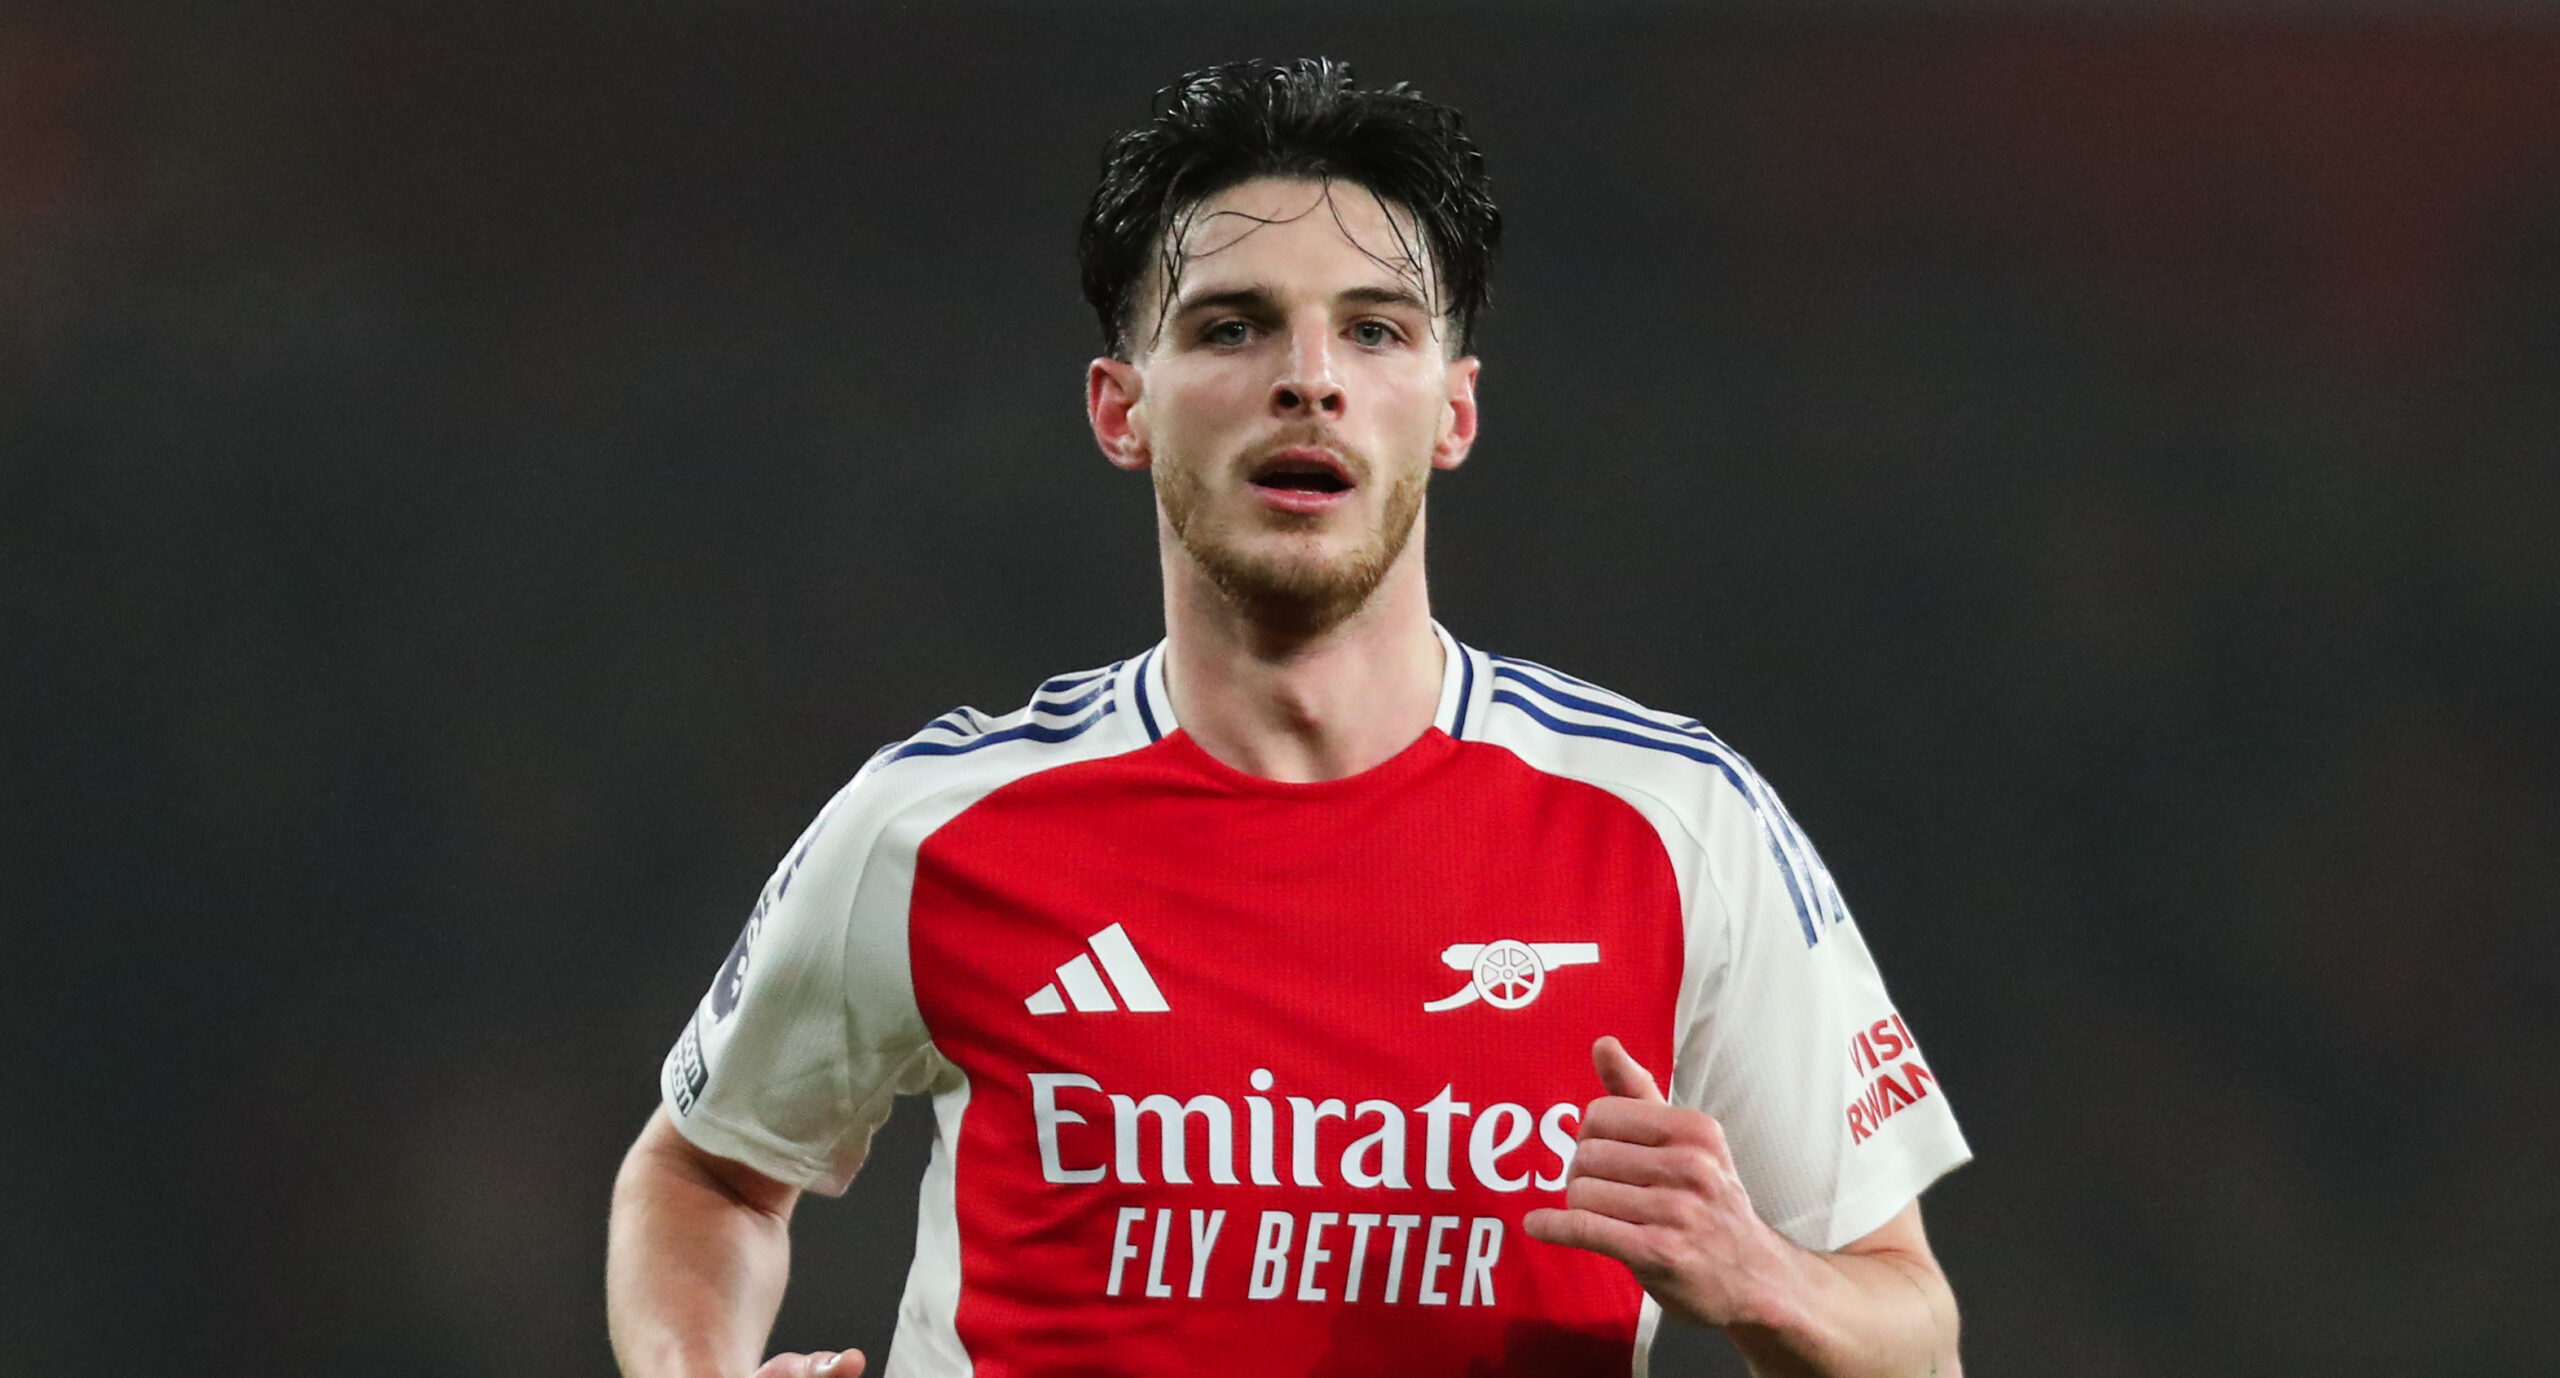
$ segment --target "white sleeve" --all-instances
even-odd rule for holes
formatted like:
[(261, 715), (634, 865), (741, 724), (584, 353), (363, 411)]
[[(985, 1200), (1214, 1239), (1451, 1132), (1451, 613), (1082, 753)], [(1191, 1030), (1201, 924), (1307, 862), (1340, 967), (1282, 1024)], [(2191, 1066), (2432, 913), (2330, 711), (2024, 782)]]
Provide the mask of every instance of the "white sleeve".
[(695, 1145), (792, 1185), (833, 1195), (842, 1192), (858, 1170), (895, 1094), (926, 1089), (936, 1059), (915, 1007), (905, 960), (905, 887), (896, 884), (898, 867), (872, 864), (881, 831), (861, 775), (819, 814), (773, 874), (712, 985), (662, 1065), (661, 1092), (675, 1126)]
[(1718, 786), (1703, 819), (1703, 873), (1690, 902), (1690, 988), (1685, 995), (1672, 1098), (1711, 1113), (1724, 1129), (1739, 1174), (1763, 1218), (1801, 1247), (1831, 1251), (1881, 1226), (1930, 1183), (1971, 1156), (1943, 1092), (1893, 1006), (1866, 946), (1820, 859), (1765, 784), (1746, 770)]

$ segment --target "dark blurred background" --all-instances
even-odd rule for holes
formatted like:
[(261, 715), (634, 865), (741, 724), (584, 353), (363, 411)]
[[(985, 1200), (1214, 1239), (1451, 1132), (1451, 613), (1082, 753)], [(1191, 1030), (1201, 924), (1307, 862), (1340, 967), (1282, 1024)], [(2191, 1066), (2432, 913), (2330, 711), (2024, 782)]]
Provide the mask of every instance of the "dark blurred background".
[[(0, 2), (0, 932), (0, 1373), (603, 1375), (602, 1222), (616, 1159), (654, 1102), (654, 1070), (781, 849), (872, 749), (958, 702), (1009, 709), (1045, 674), (1118, 658), (1159, 635), (1147, 490), (1094, 455), (1078, 407), (1092, 333), (1070, 247), (1101, 143), (1175, 73), (1220, 59), (1330, 52), (1464, 108), (1489, 156), (1511, 234), (1485, 347), (1486, 439), (1432, 501), (1438, 610), (1457, 633), (1699, 716), (1757, 759), (1825, 849), (1978, 1150), (1927, 1202), (1979, 1375), (2547, 1373), (2560, 1177), (2551, 1030), (2560, 796), (2560, 13), (2545, 7), (1725, 3), (1693, 6), (686, 3), (83, 6)], [(779, 1345), (886, 1345), (929, 1119), (907, 1105), (847, 1201), (810, 1204)], [(1731, 1371), (1712, 1336), (1686, 1334), (1655, 1371)]]

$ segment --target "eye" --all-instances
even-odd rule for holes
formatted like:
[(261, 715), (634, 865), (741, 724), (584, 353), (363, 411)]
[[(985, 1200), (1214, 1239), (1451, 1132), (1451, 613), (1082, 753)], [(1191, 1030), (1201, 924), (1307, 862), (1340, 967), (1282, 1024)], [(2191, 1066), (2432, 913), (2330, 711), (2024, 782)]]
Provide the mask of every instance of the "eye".
[(1211, 323), (1202, 333), (1202, 339), (1209, 344), (1219, 346), (1240, 346), (1250, 341), (1252, 328), (1246, 321), (1235, 318), (1228, 318)]
[(1402, 338), (1400, 334), (1391, 324), (1376, 320), (1365, 320), (1353, 324), (1351, 335), (1356, 344), (1370, 348), (1380, 348), (1395, 343)]

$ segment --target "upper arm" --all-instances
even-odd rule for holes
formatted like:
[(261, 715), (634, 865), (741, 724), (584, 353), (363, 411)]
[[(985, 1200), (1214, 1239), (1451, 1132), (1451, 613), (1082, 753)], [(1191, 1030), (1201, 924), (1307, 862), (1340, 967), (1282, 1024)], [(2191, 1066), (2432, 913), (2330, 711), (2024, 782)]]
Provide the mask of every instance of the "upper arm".
[(667, 1174), (717, 1190), (743, 1207), (787, 1222), (802, 1192), (798, 1187), (775, 1179), (747, 1164), (712, 1153), (687, 1139), (676, 1127), (662, 1104), (651, 1115), (624, 1159), (622, 1179), (634, 1184), (656, 1174)]
[[(1945, 1346), (1945, 1354), (1952, 1360), (1960, 1327), (1959, 1308), (1955, 1295), (1927, 1240), (1917, 1199), (1913, 1200), (1880, 1226), (1840, 1247), (1835, 1256), (1872, 1260), (1895, 1271), (1916, 1293), (1925, 1313), (1928, 1334)], [(1962, 1372), (1959, 1365), (1949, 1369), (1950, 1374)]]
[(1931, 1333), (1945, 1336), (1951, 1346), (1956, 1332), (1958, 1311), (1953, 1291), (1926, 1238), (1918, 1201), (1913, 1199), (1880, 1226), (1834, 1250), (1834, 1257), (1867, 1259), (1891, 1268), (1916, 1291), (1926, 1312)]
[(1915, 1199), (1907, 1203), (1882, 1225), (1832, 1251), (1842, 1255), (1899, 1257), (1921, 1263), (1933, 1273), (1939, 1271), (1922, 1222), (1919, 1202)]

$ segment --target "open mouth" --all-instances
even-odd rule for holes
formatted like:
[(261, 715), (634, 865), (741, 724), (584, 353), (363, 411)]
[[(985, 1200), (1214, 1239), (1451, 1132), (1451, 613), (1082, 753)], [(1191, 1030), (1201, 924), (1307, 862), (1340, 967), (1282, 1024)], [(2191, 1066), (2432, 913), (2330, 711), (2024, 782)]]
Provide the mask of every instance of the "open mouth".
[(1353, 486), (1349, 474), (1341, 462), (1328, 453), (1310, 448), (1294, 448), (1263, 462), (1252, 474), (1250, 480), (1257, 487), (1278, 492), (1318, 494), (1335, 494), (1347, 491)]

